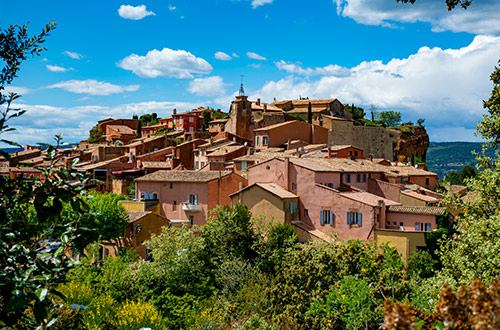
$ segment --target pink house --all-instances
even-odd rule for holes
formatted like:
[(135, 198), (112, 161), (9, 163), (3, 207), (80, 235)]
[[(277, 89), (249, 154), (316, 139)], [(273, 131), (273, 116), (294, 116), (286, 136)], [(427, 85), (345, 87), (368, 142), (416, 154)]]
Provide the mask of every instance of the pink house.
[(180, 170), (167, 171), (161, 170), (156, 172), (140, 177), (135, 180), (136, 186), (136, 200), (146, 200), (157, 199), (160, 204), (160, 214), (166, 217), (173, 222), (188, 222), (195, 225), (204, 225), (207, 221), (207, 213), (218, 205), (230, 205), (231, 202), (230, 195), (247, 185), (247, 180), (240, 176), (230, 171), (202, 171)]
[[(418, 222), (420, 231), (432, 230), (436, 228), (435, 219), (436, 215), (432, 213), (425, 214), (430, 211), (402, 209), (399, 202), (368, 192), (369, 183), (383, 178), (383, 174), (377, 164), (363, 160), (342, 160), (334, 158), (275, 158), (255, 165), (248, 168), (249, 185), (259, 182), (273, 182), (299, 197), (298, 204), (299, 221), (294, 223), (302, 229), (307, 228), (312, 232), (316, 230), (324, 233), (335, 232), (340, 239), (375, 239), (375, 229), (393, 229), (408, 231), (415, 231)], [(379, 191), (386, 191), (388, 196), (397, 196), (393, 190), (398, 186), (392, 185), (387, 187), (383, 186)], [(433, 213), (444, 212), (442, 208), (436, 208)], [(393, 222), (397, 223), (398, 227), (394, 228)], [(403, 223), (402, 228), (398, 228), (401, 221)]]

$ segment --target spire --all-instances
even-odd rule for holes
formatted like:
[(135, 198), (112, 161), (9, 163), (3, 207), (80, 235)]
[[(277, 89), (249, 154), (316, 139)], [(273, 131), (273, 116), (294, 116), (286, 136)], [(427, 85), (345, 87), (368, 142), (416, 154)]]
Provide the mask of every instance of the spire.
[(241, 75), (241, 83), (239, 91), (239, 96), (244, 96), (245, 94), (243, 84), (243, 77), (245, 76)]

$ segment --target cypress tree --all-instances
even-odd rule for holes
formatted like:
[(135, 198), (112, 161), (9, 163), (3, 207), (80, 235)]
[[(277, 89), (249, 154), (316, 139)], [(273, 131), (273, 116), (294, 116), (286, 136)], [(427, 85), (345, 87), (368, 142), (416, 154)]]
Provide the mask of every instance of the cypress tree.
[(308, 123), (311, 124), (312, 124), (312, 105), (310, 101), (308, 104)]

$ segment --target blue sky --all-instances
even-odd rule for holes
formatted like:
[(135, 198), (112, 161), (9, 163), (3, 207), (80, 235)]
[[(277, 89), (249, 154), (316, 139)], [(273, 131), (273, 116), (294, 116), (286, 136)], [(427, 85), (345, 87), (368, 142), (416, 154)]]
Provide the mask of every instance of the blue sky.
[(227, 110), (240, 85), (240, 76), (244, 75), (245, 90), (251, 99), (261, 98), (264, 102), (302, 97), (319, 98), (337, 98), (344, 103), (354, 103), (369, 109), (402, 111), (404, 121), (425, 118), (431, 141), (478, 141), (473, 135), (477, 122), (483, 116), (482, 100), (488, 98), (491, 87), (489, 76), (500, 56), (500, 3), (495, 0), (475, 0), (468, 10), (447, 11), (443, 0), (417, 0), (415, 5), (401, 4), (388, 0), (318, 0), (311, 2), (289, 0), (119, 1), (0, 1), (1, 27), (29, 22), (31, 34), (38, 33), (49, 20), (57, 21), (57, 27), (47, 39), (47, 51), (40, 57), (27, 60), (10, 89), (23, 95), (18, 104), (29, 111), (19, 119), (10, 123), (19, 130), (4, 137), (23, 143), (48, 142), (54, 134), (63, 133), (69, 143), (87, 138), (89, 129), (99, 120), (111, 116), (116, 118), (155, 112), (161, 117), (171, 114), (173, 107), (183, 111), (200, 106), (210, 106)]

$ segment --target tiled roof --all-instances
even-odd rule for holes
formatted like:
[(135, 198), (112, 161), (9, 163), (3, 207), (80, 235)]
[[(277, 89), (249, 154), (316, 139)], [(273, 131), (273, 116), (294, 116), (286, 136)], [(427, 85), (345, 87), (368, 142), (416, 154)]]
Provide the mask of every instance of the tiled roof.
[(260, 128), (254, 130), (254, 132), (267, 131), (271, 129), (280, 128), (278, 127), (286, 126), (297, 123), (301, 123), (306, 125), (310, 125), (306, 123), (305, 123), (295, 120), (291, 121), (289, 121), (281, 123), (271, 125)]
[(417, 193), (417, 192), (405, 190), (404, 190), (400, 192), (402, 193), (402, 194), (428, 202), (433, 203), (439, 202), (440, 200), (434, 197)]
[(158, 140), (165, 139), (165, 136), (152, 136), (150, 137), (144, 137), (137, 139), (133, 140), (133, 142), (129, 144), (128, 144), (124, 147), (135, 147), (144, 144), (144, 143), (153, 141)]
[(386, 166), (386, 169), (392, 173), (396, 175), (407, 176), (437, 176), (437, 174), (429, 171), (424, 171), (426, 170), (416, 168), (412, 166), (400, 164), (398, 165)]
[(309, 100), (305, 99), (307, 100), (292, 100), (292, 104), (295, 105), (308, 105), (310, 102), (311, 104), (312, 105), (316, 104), (331, 103), (338, 99), (313, 99)]
[(219, 118), (221, 119), (216, 119), (208, 122), (209, 124), (214, 123), (225, 123), (230, 119), (228, 118)]
[(134, 181), (143, 182), (200, 182), (202, 183), (211, 181), (218, 178), (219, 176), (223, 177), (231, 174), (231, 171), (199, 171), (187, 170), (165, 171), (161, 170), (138, 178)]
[(124, 155), (105, 161), (103, 161), (83, 166), (77, 168), (78, 171), (85, 171), (99, 168), (115, 162), (119, 162), (122, 160), (127, 160), (128, 158), (129, 157)]
[(123, 125), (108, 125), (107, 127), (121, 134), (136, 134), (136, 131), (127, 126)]
[(400, 205), (402, 204), (397, 202), (366, 192), (341, 192), (340, 195), (347, 198), (358, 201), (365, 204), (375, 207), (379, 205), (379, 200), (382, 200), (385, 204), (387, 206), (393, 206)]
[(170, 162), (162, 161), (143, 161), (142, 164), (144, 168), (171, 168), (171, 164)]
[(226, 155), (231, 153), (245, 148), (244, 146), (240, 145), (234, 145), (230, 146), (223, 146), (219, 147), (212, 152), (211, 151), (208, 155), (207, 153), (207, 157), (222, 156)]
[[(306, 113), (308, 112), (308, 108), (293, 108), (289, 110), (288, 109), (287, 113)], [(329, 111), (329, 109), (325, 107), (312, 107), (311, 110), (312, 113), (316, 113), (325, 111)]]
[(440, 216), (445, 214), (446, 208), (442, 207), (428, 206), (399, 206), (393, 205), (395, 206), (389, 206), (388, 211), (392, 212), (405, 213), (418, 214), (431, 215), (435, 215)]
[(132, 223), (142, 218), (151, 213), (153, 212), (151, 211), (131, 211), (127, 210), (127, 213), (129, 217), (128, 223)]
[(342, 150), (348, 148), (354, 148), (359, 150), (363, 150), (360, 148), (358, 148), (351, 145), (334, 145), (329, 148), (333, 151), (337, 151)]
[(326, 117), (328, 119), (340, 121), (351, 121), (351, 122), (354, 120), (339, 117), (328, 115), (322, 115), (322, 117)]
[(353, 172), (357, 173), (360, 172), (364, 173), (373, 172), (383, 172), (385, 168), (382, 166), (363, 159), (361, 160), (354, 160), (343, 158), (290, 158), (290, 162), (298, 165), (304, 167), (311, 169), (315, 171), (332, 172)]
[(298, 196), (284, 189), (280, 186), (275, 183), (256, 183), (258, 186), (281, 198), (298, 198)]

